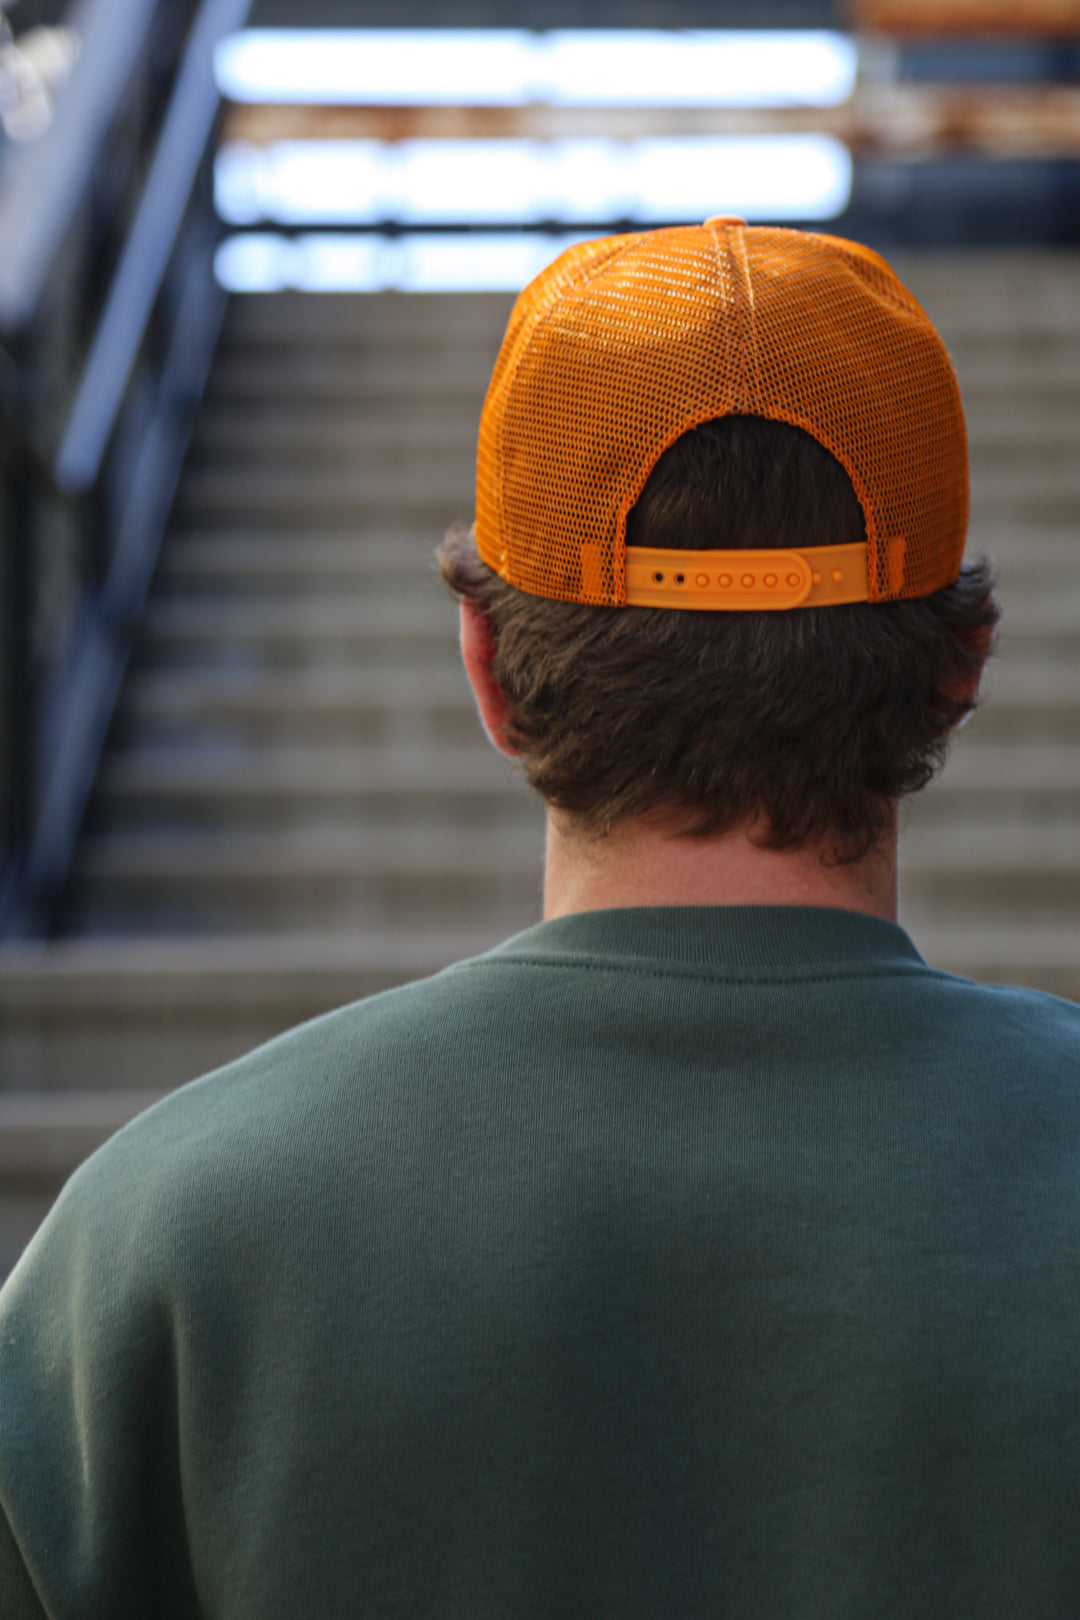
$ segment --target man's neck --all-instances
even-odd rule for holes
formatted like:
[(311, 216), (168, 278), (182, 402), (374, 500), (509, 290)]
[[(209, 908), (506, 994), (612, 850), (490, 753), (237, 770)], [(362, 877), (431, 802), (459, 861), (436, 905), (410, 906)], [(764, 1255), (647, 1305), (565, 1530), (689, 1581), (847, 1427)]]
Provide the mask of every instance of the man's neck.
[(623, 825), (597, 840), (572, 831), (559, 812), (548, 812), (543, 916), (548, 919), (583, 911), (642, 906), (729, 905), (775, 905), (829, 907), (850, 910), (892, 921), (897, 919), (897, 840), (895, 830), (861, 860), (841, 865), (829, 862), (819, 847), (786, 852), (767, 849), (753, 842), (745, 829), (710, 838), (680, 838), (664, 828), (638, 822)]

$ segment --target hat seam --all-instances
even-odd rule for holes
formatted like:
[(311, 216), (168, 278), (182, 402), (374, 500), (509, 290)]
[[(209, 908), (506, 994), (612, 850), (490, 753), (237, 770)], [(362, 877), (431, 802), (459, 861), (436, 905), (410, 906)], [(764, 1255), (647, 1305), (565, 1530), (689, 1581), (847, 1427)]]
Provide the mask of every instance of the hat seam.
[[(503, 380), (503, 405), (498, 422), (499, 471), (498, 482), (498, 502), (500, 554), (505, 560), (503, 576), (509, 583), (517, 585), (517, 580), (513, 579), (506, 536), (505, 497), (506, 457), (504, 452), (508, 405), (512, 387), (527, 353), (547, 319), (555, 314), (569, 290), (565, 285), (561, 292), (552, 291), (545, 307), (530, 313), (528, 333), (523, 336), (516, 355)], [(620, 240), (619, 245), (604, 255), (596, 254), (569, 269), (567, 276), (570, 290), (575, 292), (588, 285), (601, 270), (626, 254), (641, 238), (642, 232), (628, 232)], [(597, 238), (597, 243), (609, 243), (611, 238)], [(578, 246), (586, 247), (594, 244), (584, 243)], [(572, 247), (567, 254), (575, 253)]]

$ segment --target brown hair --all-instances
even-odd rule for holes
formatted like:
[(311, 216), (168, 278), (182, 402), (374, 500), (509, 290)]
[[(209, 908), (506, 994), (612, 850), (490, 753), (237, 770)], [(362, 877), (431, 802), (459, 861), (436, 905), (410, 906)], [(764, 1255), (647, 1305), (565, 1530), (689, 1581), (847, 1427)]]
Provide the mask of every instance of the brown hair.
[[(513, 711), (507, 739), (518, 751), (530, 784), (581, 831), (599, 836), (629, 818), (665, 816), (683, 836), (705, 836), (751, 825), (760, 845), (783, 850), (820, 843), (836, 862), (859, 859), (887, 832), (897, 798), (922, 788), (944, 761), (950, 731), (974, 706), (973, 691), (999, 615), (986, 560), (964, 567), (956, 583), (922, 599), (774, 612), (731, 612), (583, 606), (529, 595), (505, 583), (478, 556), (471, 530), (455, 528), (439, 548), (439, 568), (451, 591), (475, 604), (489, 618), (494, 674)], [(754, 417), (731, 416), (706, 423), (678, 439), (660, 458), (627, 520), (628, 544), (687, 549), (749, 549), (851, 543), (865, 537), (863, 513), (847, 474), (832, 455), (801, 429)]]

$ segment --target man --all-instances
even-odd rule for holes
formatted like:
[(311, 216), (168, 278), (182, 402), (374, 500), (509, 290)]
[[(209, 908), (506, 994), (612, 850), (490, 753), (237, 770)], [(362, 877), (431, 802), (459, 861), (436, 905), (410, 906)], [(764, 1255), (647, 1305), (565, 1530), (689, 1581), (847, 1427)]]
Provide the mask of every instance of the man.
[(521, 764), (549, 806), (544, 922), (485, 957), (316, 1021), (175, 1094), (120, 1133), (73, 1179), (0, 1298), (0, 1613), (14, 1616), (870, 1616), (1076, 1616), (1080, 1596), (1080, 1009), (1034, 992), (982, 987), (930, 969), (896, 923), (896, 802), (931, 776), (953, 727), (972, 707), (997, 612), (985, 566), (960, 567), (968, 509), (965, 433), (954, 373), (924, 313), (878, 257), (852, 243), (724, 220), (574, 247), (520, 297), (481, 420), (476, 531), (448, 537), (441, 567), (461, 601), (463, 656), (488, 734)]

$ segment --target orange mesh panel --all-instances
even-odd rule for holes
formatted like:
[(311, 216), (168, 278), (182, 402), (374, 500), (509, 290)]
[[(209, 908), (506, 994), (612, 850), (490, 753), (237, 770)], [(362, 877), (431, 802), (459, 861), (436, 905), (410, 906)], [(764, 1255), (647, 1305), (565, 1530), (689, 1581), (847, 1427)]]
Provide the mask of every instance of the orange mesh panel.
[(925, 313), (878, 255), (857, 244), (801, 231), (713, 224), (620, 236), (572, 247), (525, 289), (516, 302), (485, 401), (478, 448), (477, 539), (481, 556), (508, 581), (534, 594), (601, 605), (625, 603), (625, 518), (660, 455), (680, 434), (714, 416), (752, 414), (802, 427), (834, 454), (850, 475), (867, 519), (869, 599), (923, 596), (957, 578), (969, 514), (966, 435), (957, 382), (943, 346)]

